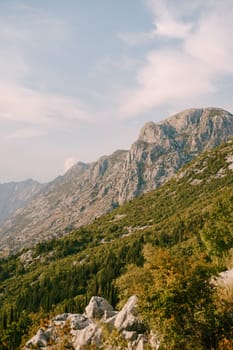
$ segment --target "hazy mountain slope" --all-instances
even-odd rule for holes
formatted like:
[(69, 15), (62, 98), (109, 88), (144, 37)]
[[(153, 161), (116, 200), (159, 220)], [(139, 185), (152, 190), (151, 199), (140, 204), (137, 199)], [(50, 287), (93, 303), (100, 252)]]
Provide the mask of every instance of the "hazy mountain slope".
[[(177, 264), (169, 273), (161, 274), (167, 271), (162, 263), (160, 272), (159, 266), (155, 265), (158, 270), (154, 276), (160, 275), (161, 281), (165, 280), (165, 276), (170, 277), (179, 265), (184, 265), (186, 271), (185, 275), (181, 274), (179, 282), (184, 281), (188, 285), (176, 285), (175, 275), (171, 294), (161, 293), (168, 307), (174, 302), (177, 310), (187, 305), (189, 312), (184, 315), (185, 320), (181, 328), (185, 327), (190, 315), (194, 314), (198, 317), (195, 331), (198, 337), (200, 331), (207, 334), (209, 338), (227, 326), (229, 321), (224, 314), (222, 319), (216, 319), (215, 304), (207, 315), (209, 323), (203, 317), (208, 306), (202, 298), (203, 294), (198, 295), (198, 282), (205, 283), (205, 278), (198, 273), (211, 275), (212, 271), (219, 272), (225, 269), (225, 258), (233, 245), (233, 140), (211, 151), (205, 152), (187, 165), (172, 179), (158, 189), (130, 201), (119, 208), (95, 220), (92, 224), (78, 229), (62, 239), (45, 242), (30, 250), (4, 261), (0, 261), (0, 304), (2, 305), (0, 315), (0, 325), (7, 324), (2, 331), (2, 337), (7, 342), (20, 341), (20, 334), (25, 334), (25, 325), (30, 324), (30, 320), (26, 316), (31, 312), (38, 312), (38, 319), (41, 318), (41, 309), (46, 313), (52, 310), (56, 313), (71, 312), (82, 312), (88, 299), (93, 295), (100, 295), (108, 299), (110, 303), (115, 304), (117, 300), (117, 292), (112, 281), (124, 272), (127, 264), (143, 265), (142, 250), (143, 245), (149, 242), (161, 253), (161, 249)], [(19, 325), (19, 338), (11, 337), (16, 323), (11, 325), (11, 314)], [(181, 298), (176, 297), (186, 295), (186, 288), (190, 287), (191, 299), (185, 304)], [(140, 278), (133, 269), (133, 277)], [(202, 319), (210, 334), (202, 326)], [(192, 274), (189, 280), (189, 268)], [(201, 260), (202, 267), (198, 267)], [(129, 284), (128, 289), (133, 289)], [(194, 297), (196, 302), (192, 302)]]
[(12, 182), (8, 183), (0, 184), (0, 225), (14, 213), (18, 208), (22, 208), (32, 197), (42, 189), (43, 185), (31, 179), (19, 182)]
[(147, 123), (141, 130), (138, 140), (134, 143), (129, 151), (117, 151), (111, 155), (102, 157), (96, 162), (88, 165), (79, 163), (66, 174), (51, 183), (23, 209), (18, 211), (0, 230), (0, 249), (6, 252), (14, 251), (23, 246), (29, 246), (45, 239), (63, 234), (72, 228), (85, 224), (132, 198), (159, 186), (174, 175), (181, 167), (203, 151), (207, 150), (229, 139), (233, 134), (233, 115), (223, 110), (214, 108), (192, 109), (181, 112), (166, 120), (156, 124), (152, 122)]

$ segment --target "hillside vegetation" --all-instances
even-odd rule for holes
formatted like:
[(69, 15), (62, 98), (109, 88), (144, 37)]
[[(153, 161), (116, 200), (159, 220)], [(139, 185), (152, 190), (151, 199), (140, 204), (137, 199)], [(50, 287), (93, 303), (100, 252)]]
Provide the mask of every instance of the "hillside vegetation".
[(92, 295), (104, 296), (113, 306), (120, 305), (131, 295), (136, 293), (139, 298), (139, 309), (149, 331), (153, 330), (158, 335), (161, 344), (160, 349), (232, 349), (233, 313), (233, 292), (226, 293), (209, 281), (220, 272), (232, 267), (233, 225), (233, 141), (200, 156), (159, 189), (143, 195), (129, 202), (108, 214), (96, 219), (93, 223), (76, 230), (61, 239), (42, 242), (32, 249), (0, 261), (0, 325), (0, 349), (18, 349), (31, 336), (42, 320), (54, 314), (64, 312), (81, 312)]

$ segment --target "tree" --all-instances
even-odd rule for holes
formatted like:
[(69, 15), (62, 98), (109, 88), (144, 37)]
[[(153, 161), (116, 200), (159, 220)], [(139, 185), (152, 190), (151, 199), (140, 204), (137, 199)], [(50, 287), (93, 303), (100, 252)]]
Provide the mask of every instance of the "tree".
[(167, 350), (172, 350), (177, 349), (181, 350), (196, 349), (202, 350), (211, 349), (215, 349), (220, 336), (218, 318), (215, 311), (214, 298), (214, 290), (212, 286), (209, 282), (212, 271), (211, 266), (207, 263), (205, 254), (194, 255), (189, 255), (170, 249), (155, 248), (150, 245), (146, 245), (144, 251), (145, 262), (143, 267), (138, 267), (134, 265), (128, 266), (127, 272), (116, 281), (120, 294), (124, 299), (135, 293), (139, 298), (139, 310), (149, 329), (152, 329), (160, 338), (162, 346)]

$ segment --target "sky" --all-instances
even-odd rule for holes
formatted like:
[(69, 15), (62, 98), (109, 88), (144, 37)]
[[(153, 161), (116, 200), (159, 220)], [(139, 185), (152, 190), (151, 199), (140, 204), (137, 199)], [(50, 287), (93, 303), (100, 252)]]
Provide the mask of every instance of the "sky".
[(233, 0), (227, 0), (84, 0), (0, 0), (0, 182), (19, 181), (30, 178), (43, 182), (47, 182), (62, 174), (78, 161), (89, 162), (97, 160), (100, 156), (111, 153), (117, 149), (128, 149), (137, 138), (141, 127), (148, 121), (160, 121), (173, 114), (187, 108), (212, 106), (223, 108), (233, 113)]

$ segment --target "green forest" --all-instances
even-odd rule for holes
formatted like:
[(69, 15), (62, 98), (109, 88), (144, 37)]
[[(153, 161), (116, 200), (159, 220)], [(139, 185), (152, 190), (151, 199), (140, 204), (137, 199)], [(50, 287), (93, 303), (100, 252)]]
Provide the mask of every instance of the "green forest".
[(16, 255), (0, 260), (0, 350), (22, 349), (26, 341), (34, 334), (38, 326), (57, 313), (68, 312), (82, 313), (91, 296), (96, 295), (103, 296), (116, 308), (120, 307), (130, 295), (135, 294), (139, 297), (139, 311), (149, 332), (153, 331), (160, 336), (161, 350), (186, 350), (193, 349), (206, 350), (210, 349), (229, 350), (233, 348), (233, 285), (227, 289), (215, 284), (214, 279), (220, 272), (233, 267), (233, 174), (228, 162), (228, 156), (233, 154), (233, 142), (229, 142), (212, 151), (203, 154), (180, 171), (177, 176), (158, 189), (137, 198), (97, 219), (93, 223), (75, 230), (61, 239), (46, 241), (29, 250), (22, 251)]

